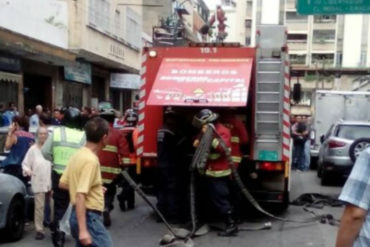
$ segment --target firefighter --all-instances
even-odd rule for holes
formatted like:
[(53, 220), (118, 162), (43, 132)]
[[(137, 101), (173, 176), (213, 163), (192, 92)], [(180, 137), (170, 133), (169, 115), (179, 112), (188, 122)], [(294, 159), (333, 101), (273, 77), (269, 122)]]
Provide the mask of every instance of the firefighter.
[[(206, 163), (205, 172), (211, 200), (214, 205), (223, 218), (225, 223), (225, 227), (224, 231), (220, 232), (218, 236), (232, 236), (237, 235), (238, 229), (233, 218), (231, 196), (230, 191), (231, 183), (231, 179), (230, 179), (232, 172), (229, 166), (225, 152), (222, 148), (219, 141), (214, 134), (211, 144), (210, 152)], [(230, 130), (223, 125), (218, 120), (218, 114), (215, 113), (208, 109), (204, 109), (194, 116), (193, 123), (195, 127), (201, 127), (201, 132), (200, 136), (205, 133), (208, 127), (208, 124), (213, 124), (217, 133), (229, 148), (231, 145), (231, 135)], [(194, 142), (194, 146), (198, 147), (200, 141), (199, 137)]]
[[(231, 153), (233, 162), (237, 169), (239, 167), (242, 161), (242, 150), (245, 150), (249, 140), (249, 136), (244, 123), (232, 112), (226, 112), (226, 111), (222, 113), (221, 122), (230, 130), (231, 136)], [(232, 186), (231, 197), (233, 201), (234, 209), (233, 211), (235, 220), (238, 221), (240, 220), (240, 206), (242, 195), (240, 190), (237, 184), (233, 180)]]
[(179, 160), (177, 147), (178, 143), (178, 138), (176, 134), (177, 123), (176, 118), (176, 113), (169, 107), (165, 109), (163, 117), (163, 125), (157, 132), (157, 148), (159, 173), (157, 187), (157, 207), (161, 212), (171, 223), (175, 223), (175, 221), (179, 220), (178, 213), (177, 197), (176, 193), (177, 189), (176, 169), (178, 168)]
[(122, 132), (118, 130), (113, 128), (114, 118), (115, 120), (115, 115), (113, 111), (105, 111), (100, 114), (100, 117), (108, 121), (110, 128), (110, 132), (108, 142), (104, 149), (100, 151), (98, 155), (101, 168), (103, 182), (106, 189), (104, 196), (105, 204), (103, 215), (103, 222), (106, 227), (110, 227), (111, 223), (110, 213), (114, 208), (113, 204), (116, 193), (117, 178), (120, 173), (123, 166), (122, 161), (123, 157), (127, 156), (129, 151), (128, 148), (128, 144), (125, 137)]
[[(136, 153), (137, 141), (138, 130), (137, 125), (138, 118), (136, 113), (133, 109), (129, 109), (125, 111), (124, 122), (124, 126), (121, 130), (126, 139), (128, 146), (128, 151), (122, 160), (125, 168), (131, 177), (135, 180), (137, 180), (137, 171), (136, 173), (137, 165), (137, 157)], [(135, 193), (133, 188), (123, 179), (121, 179), (122, 183), (122, 191), (117, 197), (119, 201), (119, 205), (122, 211), (134, 209), (135, 205)]]
[(62, 126), (54, 128), (52, 133), (48, 138), (43, 147), (42, 152), (45, 158), (49, 160), (53, 163), (52, 174), (52, 184), (54, 204), (54, 217), (53, 222), (50, 227), (52, 232), (52, 241), (54, 246), (59, 247), (64, 246), (65, 234), (59, 230), (59, 221), (62, 219), (69, 204), (69, 192), (59, 188), (59, 181), (61, 176), (65, 169), (70, 157), (82, 146), (85, 144), (86, 138), (84, 132), (79, 129), (79, 111), (75, 108), (69, 108), (64, 110), (63, 109), (64, 116), (61, 124)]

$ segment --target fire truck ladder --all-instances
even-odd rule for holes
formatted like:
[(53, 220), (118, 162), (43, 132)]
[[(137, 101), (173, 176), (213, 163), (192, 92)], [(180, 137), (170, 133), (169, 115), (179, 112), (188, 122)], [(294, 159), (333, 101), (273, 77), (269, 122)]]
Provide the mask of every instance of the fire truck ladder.
[(256, 160), (261, 160), (278, 161), (283, 159), (283, 124), (284, 90), (284, 64), (285, 56), (288, 56), (283, 48), (286, 43), (286, 30), (284, 26), (276, 25), (262, 25), (258, 27), (257, 38), (258, 50), (257, 48), (256, 73), (256, 84), (255, 95), (256, 99), (255, 112), (255, 137), (253, 157)]
[[(256, 132), (255, 149), (254, 157), (257, 159), (268, 159), (272, 160), (281, 158), (281, 148), (282, 142), (281, 138), (282, 134), (282, 111), (283, 85), (284, 81), (283, 72), (283, 63), (281, 58), (274, 58), (271, 57), (267, 58), (260, 58), (257, 62), (257, 70), (256, 99), (255, 128)], [(274, 153), (273, 157), (261, 157), (261, 153)]]

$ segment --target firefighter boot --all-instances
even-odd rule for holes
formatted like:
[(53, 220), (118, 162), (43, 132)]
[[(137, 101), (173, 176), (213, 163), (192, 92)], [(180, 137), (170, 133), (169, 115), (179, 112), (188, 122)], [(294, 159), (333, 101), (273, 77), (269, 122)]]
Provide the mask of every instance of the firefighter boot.
[(229, 213), (225, 215), (225, 224), (226, 226), (224, 231), (218, 233), (218, 236), (224, 237), (228, 237), (235, 236), (237, 235), (238, 229), (237, 225), (233, 219), (232, 215), (233, 214)]

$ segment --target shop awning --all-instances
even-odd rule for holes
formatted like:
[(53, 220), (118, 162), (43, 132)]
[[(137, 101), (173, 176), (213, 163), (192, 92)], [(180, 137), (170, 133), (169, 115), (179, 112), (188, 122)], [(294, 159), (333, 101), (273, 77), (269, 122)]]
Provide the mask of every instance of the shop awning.
[(5, 72), (0, 71), (0, 80), (12, 82), (16, 82), (17, 83), (21, 82), (22, 76), (18, 74), (11, 73)]
[(211, 106), (245, 106), (248, 98), (248, 90), (250, 82), (253, 58), (237, 59), (225, 59), (203, 58), (196, 59), (184, 58), (164, 58), (161, 64), (148, 99), (147, 104), (152, 105)]

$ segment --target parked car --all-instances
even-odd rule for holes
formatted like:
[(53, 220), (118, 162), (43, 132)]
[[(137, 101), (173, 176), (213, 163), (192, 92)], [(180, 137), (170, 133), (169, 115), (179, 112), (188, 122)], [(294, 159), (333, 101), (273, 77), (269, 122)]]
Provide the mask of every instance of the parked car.
[(29, 202), (29, 197), (27, 194), (26, 188), (22, 182), (17, 178), (13, 176), (6, 174), (0, 173), (0, 230), (1, 238), (11, 241), (16, 241), (22, 238), (24, 227), (27, 205), (28, 200)]
[(319, 151), (318, 168), (317, 172), (319, 177), (321, 177), (321, 182), (324, 186), (332, 176), (336, 175), (348, 177), (352, 169), (354, 163), (350, 157), (350, 148), (352, 143), (359, 138), (370, 137), (370, 122), (360, 121), (343, 121), (343, 120), (335, 123), (330, 127), (326, 134), (321, 136), (320, 139), (321, 145)]
[[(26, 187), (22, 181), (15, 177), (7, 174), (2, 173), (1, 164), (8, 154), (4, 149), (5, 141), (8, 131), (8, 127), (0, 127), (0, 236), (1, 240), (12, 241), (16, 241), (22, 239), (26, 219), (32, 220), (33, 216), (34, 198), (30, 187)], [(30, 131), (34, 133), (35, 129)]]

